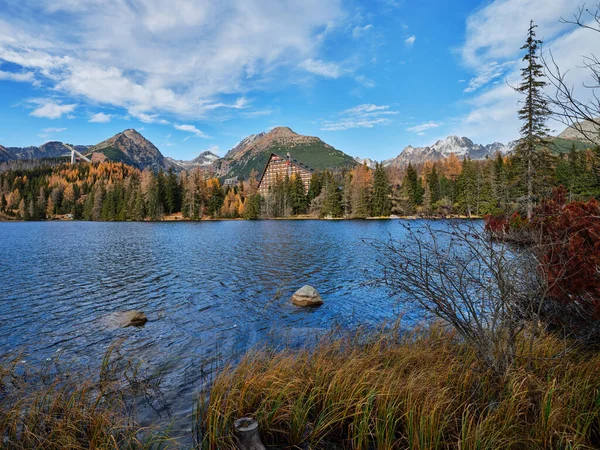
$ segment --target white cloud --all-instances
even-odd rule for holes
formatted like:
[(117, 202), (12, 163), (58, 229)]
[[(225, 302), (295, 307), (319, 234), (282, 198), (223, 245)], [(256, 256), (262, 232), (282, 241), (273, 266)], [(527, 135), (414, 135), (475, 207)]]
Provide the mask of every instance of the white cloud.
[(26, 82), (35, 83), (35, 76), (33, 72), (20, 72), (20, 73), (4, 71), (0, 70), (0, 80), (4, 80), (20, 82)]
[(66, 128), (59, 128), (47, 127), (49, 128), (44, 128), (41, 133), (38, 134), (39, 137), (45, 139), (49, 139), (53, 134), (62, 132), (66, 130)]
[[(550, 50), (562, 69), (569, 69), (567, 85), (575, 87), (576, 95), (583, 99), (591, 97), (591, 92), (582, 87), (583, 82), (591, 83), (587, 71), (582, 68), (582, 55), (600, 54), (600, 40), (594, 32), (559, 22), (560, 17), (571, 17), (577, 10), (576, 4), (568, 0), (556, 0), (550, 3), (543, 0), (530, 0), (526, 2), (517, 0), (495, 0), (487, 6), (478, 10), (467, 19), (466, 40), (461, 52), (465, 67), (475, 70), (475, 76), (469, 82), (466, 92), (478, 92), (467, 102), (469, 112), (457, 120), (457, 124), (451, 133), (469, 137), (479, 142), (487, 143), (495, 141), (506, 142), (519, 137), (520, 122), (517, 115), (520, 97), (507, 83), (499, 82), (500, 77), (505, 78), (511, 86), (519, 84), (523, 52), (520, 48), (525, 41), (530, 18), (534, 18), (539, 26), (536, 30), (538, 37), (544, 40), (543, 49), (546, 55)], [(550, 122), (549, 126), (561, 132), (564, 126)], [(552, 87), (547, 87), (548, 92), (552, 93)]]
[(102, 112), (100, 112), (95, 114), (90, 118), (88, 122), (95, 123), (107, 123), (111, 121), (112, 115), (106, 114)]
[[(337, 78), (342, 74), (336, 64), (324, 60), (320, 54), (323, 41), (345, 16), (340, 0), (306, 0), (302, 2), (274, 0), (225, 0), (218, 2), (203, 0), (98, 0), (87, 2), (64, 0), (46, 2), (24, 0), (5, 4), (0, 19), (0, 62), (12, 63), (45, 79), (43, 83), (55, 92), (73, 96), (96, 105), (107, 105), (125, 108), (132, 116), (144, 121), (161, 121), (166, 114), (182, 118), (206, 117), (218, 108), (242, 108), (236, 99), (230, 102), (224, 100), (239, 97), (256, 88), (264, 88), (277, 71), (300, 67), (326, 77)], [(40, 38), (40, 23), (47, 24)]]
[(29, 101), (39, 106), (31, 112), (30, 115), (36, 117), (52, 119), (56, 119), (60, 118), (65, 114), (72, 112), (76, 108), (77, 104), (66, 104), (64, 105), (58, 102), (55, 102), (49, 99), (37, 99)]
[(180, 131), (188, 132), (193, 134), (197, 137), (204, 138), (208, 138), (210, 137), (193, 125), (187, 124), (175, 124), (174, 128)]
[(273, 114), (274, 110), (272, 109), (265, 109), (261, 110), (251, 111), (245, 112), (241, 115), (246, 118), (255, 118), (267, 116)]
[(157, 123), (162, 125), (166, 125), (170, 123), (167, 120), (160, 118), (158, 114), (152, 114), (140, 113), (132, 111), (130, 111), (131, 115), (139, 120), (144, 123), (150, 123), (148, 124)]
[(441, 123), (439, 123), (431, 121), (426, 123), (425, 123), (407, 128), (407, 131), (412, 132), (414, 132), (420, 135), (425, 131), (430, 129), (439, 127)]
[(303, 61), (300, 65), (300, 67), (308, 72), (316, 74), (324, 77), (331, 78), (338, 78), (341, 74), (341, 70), (338, 64), (330, 62), (325, 62), (321, 60), (309, 59)]
[(352, 31), (352, 35), (354, 38), (358, 38), (364, 35), (374, 28), (372, 24), (368, 24), (364, 26), (358, 26), (354, 27)]
[(486, 85), (492, 81), (505, 75), (506, 75), (507, 71), (514, 67), (517, 63), (517, 61), (508, 61), (503, 63), (499, 63), (495, 61), (489, 62), (491, 63), (481, 65), (477, 70), (477, 75), (470, 80), (468, 85), (464, 90), (465, 93), (471, 93)]
[(416, 36), (414, 35), (412, 35), (405, 40), (405, 45), (410, 48), (411, 47), (413, 46), (416, 40)]
[(561, 16), (571, 16), (576, 10), (577, 3), (572, 0), (554, 0), (550, 2), (546, 0), (496, 0), (483, 8), (479, 9), (467, 18), (466, 41), (461, 51), (463, 59), (467, 65), (475, 67), (483, 63), (513, 58), (519, 51), (525, 40), (530, 20), (534, 19), (538, 27), (538, 36), (545, 40), (557, 35), (569, 28), (567, 25), (561, 24), (559, 20)]
[(390, 117), (399, 113), (390, 109), (390, 105), (363, 104), (352, 108), (345, 110), (338, 114), (338, 117), (332, 120), (326, 120), (322, 122), (320, 129), (324, 131), (339, 131), (357, 128), (372, 128), (378, 125), (388, 125), (391, 121)]

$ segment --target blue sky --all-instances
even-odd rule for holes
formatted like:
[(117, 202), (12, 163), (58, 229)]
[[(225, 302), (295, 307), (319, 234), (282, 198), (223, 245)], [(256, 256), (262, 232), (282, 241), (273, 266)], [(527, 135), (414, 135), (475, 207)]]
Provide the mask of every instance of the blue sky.
[(380, 159), (396, 156), (407, 145), (427, 145), (450, 134), (466, 135), (478, 143), (507, 142), (518, 137), (517, 97), (504, 80), (517, 82), (522, 46), (530, 18), (539, 24), (538, 35), (562, 66), (572, 68), (568, 79), (576, 86), (586, 78), (580, 69), (582, 55), (600, 51), (600, 42), (593, 33), (559, 22), (560, 16), (569, 17), (578, 10), (572, 0), (419, 1), (391, 0), (348, 1), (338, 0), (218, 0), (79, 0), (0, 0), (0, 144), (7, 146), (38, 145), (52, 139), (77, 144), (94, 144), (127, 128), (135, 128), (157, 145), (164, 155), (189, 160), (208, 148), (222, 155), (245, 136), (284, 124), (300, 134), (316, 135), (350, 155)]

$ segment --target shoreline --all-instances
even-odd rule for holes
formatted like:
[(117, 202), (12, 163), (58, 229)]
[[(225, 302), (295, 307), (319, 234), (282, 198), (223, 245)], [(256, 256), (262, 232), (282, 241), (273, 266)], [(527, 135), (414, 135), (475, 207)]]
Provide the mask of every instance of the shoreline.
[(0, 217), (0, 223), (9, 223), (18, 222), (22, 223), (33, 222), (85, 222), (108, 223), (164, 223), (193, 222), (248, 221), (248, 222), (257, 221), (365, 221), (412, 220), (482, 220), (484, 216), (466, 216), (462, 215), (440, 216), (415, 216), (400, 216), (378, 217), (354, 218), (341, 217), (339, 218), (322, 218), (306, 216), (298, 216), (257, 219), (231, 218), (209, 218), (195, 219), (183, 218), (182, 216), (174, 217), (168, 216), (158, 220), (121, 221), (117, 220), (111, 221), (90, 221), (74, 219), (58, 218), (43, 220), (22, 220), (14, 218)]

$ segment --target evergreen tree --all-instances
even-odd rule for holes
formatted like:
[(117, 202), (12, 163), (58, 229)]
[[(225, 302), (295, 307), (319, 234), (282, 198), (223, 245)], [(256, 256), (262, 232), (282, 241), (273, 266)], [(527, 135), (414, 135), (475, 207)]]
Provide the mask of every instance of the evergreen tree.
[(544, 76), (543, 67), (538, 60), (538, 51), (541, 40), (536, 39), (535, 29), (537, 25), (530, 21), (527, 40), (521, 48), (527, 50), (523, 60), (527, 65), (521, 70), (522, 82), (515, 90), (523, 95), (522, 108), (518, 110), (519, 118), (523, 123), (520, 132), (522, 137), (516, 149), (521, 158), (523, 172), (521, 176), (526, 178), (526, 204), (527, 216), (531, 218), (535, 195), (534, 188), (536, 173), (536, 166), (538, 165), (537, 148), (546, 145), (548, 129), (545, 124), (547, 119), (550, 114), (550, 110), (542, 92), (546, 82), (542, 80)]
[(244, 204), (244, 212), (243, 217), (247, 220), (254, 220), (259, 219), (260, 215), (261, 202), (261, 198), (260, 194), (256, 193), (245, 198)]
[(372, 214), (373, 216), (388, 217), (391, 213), (391, 187), (388, 175), (381, 163), (376, 163), (376, 165), (373, 176)]
[(225, 196), (220, 184), (219, 180), (215, 178), (211, 178), (208, 183), (208, 193), (207, 210), (208, 214), (212, 217), (217, 217), (220, 210), (224, 202), (224, 198)]
[(422, 204), (423, 194), (422, 182), (418, 176), (416, 171), (413, 166), (409, 162), (403, 182), (403, 188), (408, 198), (408, 205), (410, 212), (414, 212), (416, 207)]
[(181, 195), (177, 177), (171, 168), (169, 170), (165, 184), (165, 209), (168, 214), (172, 214), (173, 213), (181, 210)]
[(323, 204), (321, 211), (321, 217), (331, 216), (332, 217), (341, 217), (342, 213), (341, 196), (339, 185), (334, 176), (328, 169), (322, 175), (322, 180), (323, 186), (322, 190), (324, 195)]
[(291, 207), (294, 215), (303, 214), (305, 213), (308, 206), (308, 201), (307, 197), (305, 193), (304, 183), (299, 175), (293, 174), (290, 181), (290, 185), (289, 189), (290, 193)]
[(440, 180), (435, 163), (430, 172), (426, 176), (426, 183), (429, 189), (430, 201), (432, 206), (435, 207), (435, 204), (440, 201), (441, 197), (441, 189)]
[(322, 173), (316, 172), (312, 174), (307, 195), (308, 201), (309, 203), (314, 199), (321, 193), (323, 185), (323, 178)]
[(478, 198), (477, 187), (477, 173), (474, 162), (466, 157), (462, 164), (462, 171), (457, 180), (459, 193), (458, 202), (465, 214), (470, 217), (476, 208)]

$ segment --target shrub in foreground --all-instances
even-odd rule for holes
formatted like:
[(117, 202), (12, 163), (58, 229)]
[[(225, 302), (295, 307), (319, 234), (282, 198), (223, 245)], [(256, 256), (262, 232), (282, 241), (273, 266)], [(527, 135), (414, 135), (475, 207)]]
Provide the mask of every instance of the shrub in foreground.
[(260, 350), (250, 354), (236, 367), (222, 373), (216, 378), (210, 396), (199, 400), (197, 423), (205, 448), (218, 449), (236, 448), (232, 433), (233, 420), (250, 414), (259, 420), (263, 441), (278, 448), (431, 449), (501, 449), (596, 448), (600, 443), (600, 355), (573, 352), (564, 356), (564, 343), (548, 335), (536, 340), (532, 348), (528, 342), (519, 342), (515, 362), (506, 375), (499, 377), (481, 364), (475, 352), (446, 330), (433, 329), (401, 336), (386, 332), (368, 339), (362, 336), (324, 341), (314, 350)]

